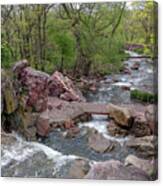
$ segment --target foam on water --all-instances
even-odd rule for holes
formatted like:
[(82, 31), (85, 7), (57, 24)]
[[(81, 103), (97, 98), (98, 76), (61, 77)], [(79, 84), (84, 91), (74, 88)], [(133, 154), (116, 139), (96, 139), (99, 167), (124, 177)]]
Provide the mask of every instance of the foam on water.
[(125, 82), (118, 82), (111, 85), (116, 86), (122, 86), (131, 87), (131, 83)]
[(33, 155), (38, 152), (43, 152), (46, 156), (49, 159), (53, 160), (54, 164), (55, 164), (54, 168), (54, 172), (56, 172), (62, 166), (68, 162), (72, 160), (74, 160), (80, 158), (80, 157), (72, 155), (63, 155), (62, 153), (55, 150), (41, 143), (35, 142), (28, 142), (16, 134), (13, 134), (16, 139), (16, 142), (12, 145), (3, 146), (3, 147), (1, 150), (1, 166), (7, 166), (11, 162), (16, 161), (16, 163), (22, 162), (29, 158), (32, 158)]
[(142, 56), (137, 53), (132, 51), (125, 50), (125, 53), (129, 54), (131, 56), (135, 57)]
[[(109, 139), (109, 140), (118, 142), (122, 146), (124, 145), (124, 141), (125, 143), (128, 139), (128, 137), (114, 137), (110, 135), (109, 134), (107, 128), (107, 126), (108, 122), (104, 120), (99, 120), (99, 117), (98, 120), (93, 120), (89, 122), (79, 123), (79, 126), (80, 128), (85, 127), (93, 128), (95, 129), (100, 133), (107, 139)], [(98, 116), (102, 118), (104, 116), (100, 115)], [(97, 117), (97, 115), (93, 116), (96, 117)]]

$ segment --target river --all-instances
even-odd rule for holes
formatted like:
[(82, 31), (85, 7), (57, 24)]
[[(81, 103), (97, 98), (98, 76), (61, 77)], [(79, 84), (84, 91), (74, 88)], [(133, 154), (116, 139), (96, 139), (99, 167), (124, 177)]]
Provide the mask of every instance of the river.
[[(60, 178), (66, 178), (68, 169), (73, 162), (78, 159), (84, 159), (88, 160), (90, 165), (100, 161), (115, 159), (119, 160), (123, 162), (126, 156), (131, 153), (137, 153), (132, 150), (126, 149), (125, 144), (129, 137), (113, 137), (109, 134), (107, 129), (108, 119), (107, 117), (99, 115), (92, 115), (91, 121), (83, 123), (79, 123), (80, 133), (74, 138), (64, 138), (65, 131), (58, 129), (51, 133), (50, 133), (49, 137), (43, 140), (41, 138), (39, 142), (28, 142), (26, 141), (15, 133), (12, 134), (15, 141), (12, 145), (6, 144), (2, 144), (1, 151), (1, 175), (7, 177), (37, 177)], [(154, 70), (152, 61), (148, 59), (134, 58), (130, 58), (126, 61), (124, 61), (125, 66), (130, 70), (131, 74), (122, 73), (106, 76), (102, 81), (98, 82), (96, 91), (87, 93), (87, 101), (92, 102), (124, 104), (134, 104), (130, 97), (130, 90), (137, 88), (154, 92), (153, 85), (154, 80), (153, 78)], [(89, 147), (87, 142), (88, 130), (94, 128), (107, 139), (117, 143), (116, 148), (110, 153), (100, 153), (96, 152)], [(135, 70), (131, 68), (135, 63), (139, 63), (139, 70)], [(139, 55), (133, 52), (125, 51), (135, 57)], [(123, 89), (124, 85), (128, 89)]]

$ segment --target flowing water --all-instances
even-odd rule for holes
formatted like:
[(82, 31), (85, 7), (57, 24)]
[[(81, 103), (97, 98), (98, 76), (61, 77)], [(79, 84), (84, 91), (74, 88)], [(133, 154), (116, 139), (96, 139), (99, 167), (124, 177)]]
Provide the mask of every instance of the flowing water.
[[(154, 73), (155, 67), (154, 69), (153, 61), (149, 59), (137, 58), (129, 58), (129, 60), (125, 61), (124, 60), (124, 65), (129, 69), (131, 74), (128, 74), (122, 73), (106, 76), (105, 79), (99, 82), (97, 91), (88, 93), (87, 98), (88, 96), (88, 101), (93, 102), (97, 102), (106, 103), (111, 102), (116, 104), (117, 103), (121, 103), (128, 104), (133, 102), (130, 98), (130, 91), (129, 89), (138, 89), (147, 91), (152, 92), (154, 92), (154, 85), (153, 87), (154, 79)], [(137, 63), (141, 66), (139, 66), (139, 70), (133, 70), (131, 67), (136, 63)], [(131, 55), (129, 56), (139, 57), (139, 55), (134, 52), (127, 51), (125, 51)], [(127, 89), (123, 89), (124, 86), (129, 88), (127, 91)]]
[[(83, 123), (79, 123), (80, 133), (74, 138), (65, 138), (64, 133), (67, 132), (60, 129), (55, 130), (54, 132), (50, 133), (49, 137), (39, 142), (28, 142), (24, 140), (16, 134), (12, 134), (15, 140), (12, 145), (2, 144), (1, 151), (1, 172), (2, 176), (29, 177), (49, 177), (60, 178), (66, 177), (66, 171), (72, 162), (78, 159), (84, 158), (89, 160), (90, 164), (97, 161), (103, 161), (111, 159), (117, 159), (123, 161), (126, 156), (130, 153), (135, 153), (125, 147), (125, 143), (128, 139), (128, 137), (113, 137), (109, 134), (107, 130), (108, 118), (104, 116), (98, 115), (92, 115), (91, 121)], [(153, 66), (152, 61), (146, 59), (134, 58), (135, 59), (130, 59), (124, 62), (125, 66), (129, 68), (132, 74), (126, 74), (122, 73), (113, 75), (106, 76), (105, 79), (98, 83), (98, 87), (96, 92), (89, 92), (87, 96), (87, 100), (91, 102), (111, 103), (122, 103), (129, 104), (133, 102), (130, 98), (130, 90), (121, 88), (124, 86), (131, 89), (138, 88), (143, 90), (145, 89), (153, 92)], [(93, 128), (95, 129), (100, 133), (107, 139), (112, 141), (116, 143), (114, 150), (109, 153), (99, 153), (91, 149), (88, 145), (88, 130)], [(141, 63), (140, 64), (139, 70), (132, 70), (131, 68), (135, 62)], [(132, 56), (137, 56), (136, 53), (126, 51)]]

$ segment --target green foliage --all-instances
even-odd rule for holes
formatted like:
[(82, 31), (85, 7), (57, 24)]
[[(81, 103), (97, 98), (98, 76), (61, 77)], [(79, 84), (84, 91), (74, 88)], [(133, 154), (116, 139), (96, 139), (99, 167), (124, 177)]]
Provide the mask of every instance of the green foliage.
[(153, 93), (146, 92), (139, 90), (135, 89), (137, 90), (132, 90), (131, 93), (131, 99), (135, 99), (139, 101), (151, 103), (155, 103), (157, 100), (157, 95), (155, 94), (151, 94)]
[(56, 70), (73, 73), (73, 75), (86, 75), (98, 73), (103, 74), (118, 72), (122, 65), (122, 61), (125, 59), (126, 55), (123, 50), (124, 43), (139, 43), (145, 45), (144, 49), (138, 49), (137, 52), (152, 56), (155, 56), (154, 49), (155, 51), (156, 36), (154, 32), (155, 27), (153, 23), (154, 19), (153, 14), (154, 6), (154, 2), (137, 2), (131, 3), (132, 9), (130, 9), (121, 2), (109, 3), (94, 3), (49, 5), (16, 5), (11, 8), (10, 6), (2, 6), (2, 31), (3, 35), (2, 42), (2, 66), (5, 68), (9, 68), (13, 61), (19, 60), (24, 58), (28, 59), (32, 67), (43, 70), (49, 73), (52, 73)]
[(135, 50), (142, 54), (151, 56), (152, 57), (156, 57), (157, 53), (157, 4), (153, 1), (141, 1), (139, 2), (135, 2), (131, 3), (132, 9), (128, 9), (125, 14), (126, 20), (125, 18), (125, 23), (126, 27), (125, 28), (126, 32), (126, 36), (125, 36), (128, 43), (133, 43), (142, 44), (144, 45), (144, 49), (141, 49)]
[(5, 42), (1, 44), (1, 64), (3, 68), (7, 68), (11, 67), (12, 63), (12, 59), (11, 50), (7, 43), (8, 42)]

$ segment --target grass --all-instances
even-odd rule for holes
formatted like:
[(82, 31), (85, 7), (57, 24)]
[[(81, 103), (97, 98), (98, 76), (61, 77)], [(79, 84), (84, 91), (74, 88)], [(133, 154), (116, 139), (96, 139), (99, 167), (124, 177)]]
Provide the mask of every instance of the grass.
[(131, 99), (137, 100), (143, 102), (149, 103), (153, 103), (157, 102), (157, 98), (158, 100), (157, 95), (158, 94), (154, 94), (147, 92), (139, 90), (135, 89), (137, 90), (132, 90), (131, 93)]

